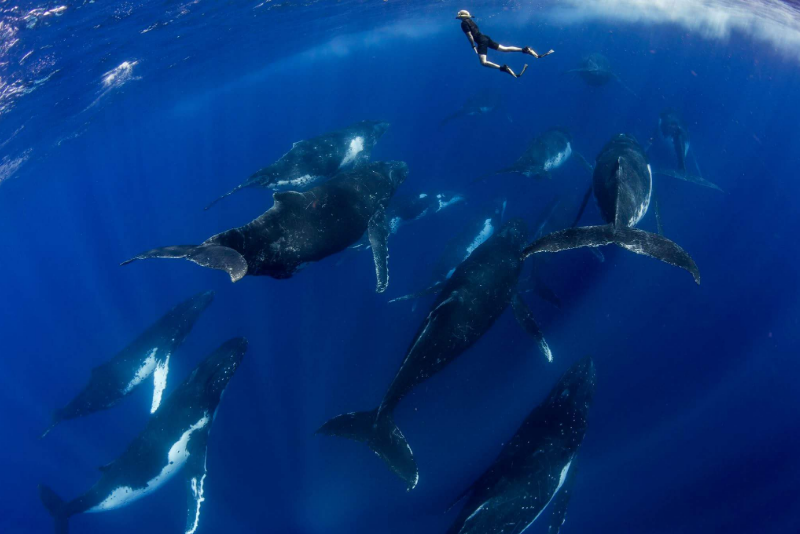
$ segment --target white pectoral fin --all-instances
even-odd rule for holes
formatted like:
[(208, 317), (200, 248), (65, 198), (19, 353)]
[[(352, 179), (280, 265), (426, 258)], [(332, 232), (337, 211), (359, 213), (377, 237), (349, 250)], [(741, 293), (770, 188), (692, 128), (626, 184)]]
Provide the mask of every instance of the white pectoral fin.
[(205, 500), (204, 491), (204, 486), (206, 479), (206, 455), (205, 438), (201, 445), (195, 448), (190, 457), (184, 470), (186, 483), (187, 495), (187, 516), (185, 534), (195, 534), (200, 524), (201, 507)]
[(389, 274), (388, 273), (388, 240), (390, 233), (386, 218), (385, 211), (381, 207), (372, 217), (369, 222), (368, 229), (368, 235), (370, 244), (372, 248), (377, 280), (376, 292), (381, 293), (385, 291), (388, 285)]
[(151, 409), (151, 413), (155, 413), (160, 406), (164, 391), (166, 387), (169, 370), (170, 353), (167, 353), (165, 358), (158, 360), (153, 371), (154, 387)]

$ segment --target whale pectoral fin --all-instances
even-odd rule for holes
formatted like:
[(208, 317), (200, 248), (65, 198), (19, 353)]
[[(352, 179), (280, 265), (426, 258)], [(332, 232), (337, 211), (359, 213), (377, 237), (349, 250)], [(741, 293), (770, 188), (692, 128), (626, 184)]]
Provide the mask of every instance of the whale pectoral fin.
[(548, 534), (558, 534), (566, 519), (567, 508), (570, 500), (574, 483), (576, 476), (577, 468), (575, 460), (573, 459), (568, 471), (566, 480), (560, 489), (553, 498), (550, 522), (548, 529)]
[(725, 193), (722, 189), (714, 183), (707, 180), (701, 176), (664, 169), (657, 169), (653, 173), (661, 175), (668, 176), (698, 185), (716, 190)]
[(514, 293), (511, 303), (514, 314), (516, 319), (523, 329), (536, 340), (540, 350), (549, 362), (553, 362), (553, 355), (544, 337), (540, 328), (536, 322), (530, 310), (518, 293)]
[(388, 240), (390, 233), (389, 225), (387, 223), (385, 209), (380, 209), (373, 214), (368, 225), (368, 235), (370, 244), (372, 248), (377, 280), (376, 292), (381, 293), (385, 291), (388, 286), (388, 281), (389, 277), (388, 270)]
[(147, 251), (121, 263), (121, 265), (126, 265), (136, 260), (156, 258), (181, 259), (186, 259), (202, 266), (225, 271), (230, 275), (232, 282), (236, 282), (247, 273), (247, 262), (241, 254), (231, 248), (218, 245), (180, 245), (157, 248)]
[(573, 150), (573, 153), (578, 161), (579, 161), (584, 168), (588, 171), (590, 175), (594, 173), (594, 168), (583, 155), (579, 152)]
[(415, 299), (423, 297), (428, 295), (437, 293), (441, 290), (442, 282), (437, 282), (430, 287), (418, 292), (406, 295), (389, 300), (389, 303)]
[(187, 494), (187, 516), (185, 534), (195, 534), (199, 526), (201, 506), (205, 500), (204, 493), (204, 483), (206, 478), (207, 432), (203, 432), (192, 436), (188, 446), (190, 455), (184, 470)]

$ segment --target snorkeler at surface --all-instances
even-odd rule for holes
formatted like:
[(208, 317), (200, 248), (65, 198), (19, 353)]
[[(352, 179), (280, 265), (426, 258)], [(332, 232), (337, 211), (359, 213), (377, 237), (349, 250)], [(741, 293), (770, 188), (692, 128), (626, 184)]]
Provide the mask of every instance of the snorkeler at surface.
[(532, 56), (538, 59), (547, 56), (555, 51), (551, 50), (543, 54), (538, 54), (530, 47), (521, 48), (512, 46), (504, 46), (497, 43), (488, 36), (480, 32), (478, 25), (474, 21), (470, 13), (466, 10), (460, 10), (457, 15), (456, 18), (461, 20), (461, 29), (466, 34), (482, 65), (486, 67), (497, 69), (507, 73), (516, 78), (521, 77), (527, 68), (527, 64), (524, 65), (521, 72), (517, 75), (513, 71), (508, 65), (498, 65), (487, 60), (488, 48), (502, 52), (521, 52)]

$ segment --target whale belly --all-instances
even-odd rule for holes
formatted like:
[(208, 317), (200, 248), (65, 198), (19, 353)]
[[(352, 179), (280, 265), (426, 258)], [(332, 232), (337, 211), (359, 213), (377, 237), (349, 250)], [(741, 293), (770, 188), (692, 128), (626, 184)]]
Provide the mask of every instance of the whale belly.
[(127, 505), (154, 491), (175, 475), (185, 464), (190, 455), (188, 445), (193, 433), (206, 427), (210, 421), (207, 412), (204, 416), (183, 433), (179, 439), (169, 449), (165, 464), (158, 475), (148, 481), (144, 487), (135, 488), (128, 485), (120, 485), (116, 487), (97, 505), (89, 509), (86, 513), (95, 513), (117, 509)]

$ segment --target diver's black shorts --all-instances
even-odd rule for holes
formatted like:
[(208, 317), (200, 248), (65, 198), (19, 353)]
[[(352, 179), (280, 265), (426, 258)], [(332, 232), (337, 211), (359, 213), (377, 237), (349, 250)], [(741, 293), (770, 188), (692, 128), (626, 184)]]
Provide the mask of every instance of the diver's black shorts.
[(476, 41), (478, 55), (486, 55), (488, 52), (489, 47), (494, 50), (498, 50), (499, 44), (494, 41), (489, 37), (485, 35), (481, 34)]

